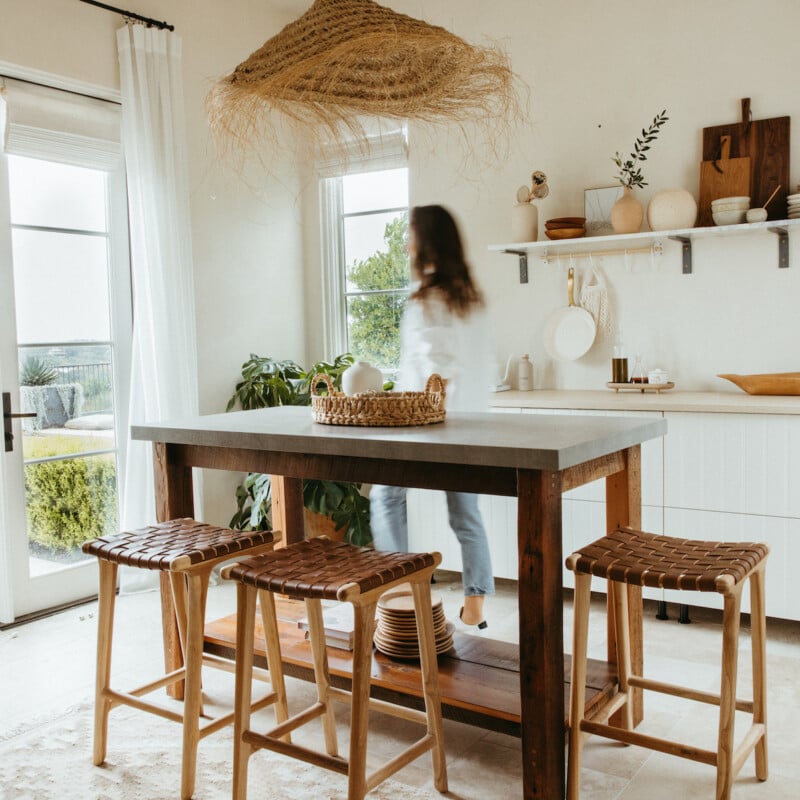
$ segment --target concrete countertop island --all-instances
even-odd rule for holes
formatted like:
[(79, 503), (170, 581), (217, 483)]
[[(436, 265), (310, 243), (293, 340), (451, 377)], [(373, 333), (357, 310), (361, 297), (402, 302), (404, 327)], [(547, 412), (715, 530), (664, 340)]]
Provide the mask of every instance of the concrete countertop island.
[(610, 389), (595, 390), (557, 390), (509, 391), (490, 394), (490, 404), (492, 408), (514, 408), (588, 410), (704, 412), (716, 413), (800, 415), (800, 396), (749, 395), (743, 392), (695, 392), (670, 390), (658, 392), (622, 391), (616, 392)]

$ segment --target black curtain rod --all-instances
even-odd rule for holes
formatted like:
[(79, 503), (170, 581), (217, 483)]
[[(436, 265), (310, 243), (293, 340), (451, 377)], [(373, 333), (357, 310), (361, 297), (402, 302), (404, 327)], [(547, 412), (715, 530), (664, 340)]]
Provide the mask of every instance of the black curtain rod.
[(161, 29), (166, 29), (170, 31), (174, 31), (174, 26), (164, 21), (159, 21), (128, 11), (94, 0), (80, 0), (80, 1), (93, 6), (119, 14), (127, 18), (136, 20), (144, 23), (149, 27), (155, 27)]
[(121, 105), (121, 101), (98, 96), (74, 90), (53, 86), (53, 85), (19, 77), (0, 73), (0, 79), (6, 79), (64, 92), (75, 95), (118, 105)]

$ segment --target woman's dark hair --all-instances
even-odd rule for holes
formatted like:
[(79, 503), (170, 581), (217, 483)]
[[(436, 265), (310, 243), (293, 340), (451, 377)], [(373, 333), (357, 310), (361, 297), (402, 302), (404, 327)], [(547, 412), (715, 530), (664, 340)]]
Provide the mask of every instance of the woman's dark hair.
[(411, 295), (412, 299), (421, 299), (436, 289), (443, 296), (448, 309), (463, 317), (475, 307), (483, 306), (484, 302), (480, 292), (472, 281), (469, 267), (465, 260), (461, 239), (455, 220), (446, 209), (438, 205), (412, 207), (409, 224), (415, 238), (416, 254), (413, 265), (414, 271), (420, 279), (420, 287)]

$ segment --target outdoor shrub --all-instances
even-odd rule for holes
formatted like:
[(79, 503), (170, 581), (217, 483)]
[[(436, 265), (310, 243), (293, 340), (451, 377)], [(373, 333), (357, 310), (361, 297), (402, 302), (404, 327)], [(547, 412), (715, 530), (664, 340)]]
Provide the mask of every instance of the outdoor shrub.
[(88, 540), (108, 533), (117, 529), (116, 486), (116, 470), (113, 458), (104, 456), (29, 464), (25, 468), (25, 476), (28, 516), (28, 535), (30, 540), (48, 548), (59, 550), (70, 550)]
[(42, 386), (49, 385), (55, 382), (57, 378), (57, 372), (48, 363), (34, 356), (30, 356), (26, 358), (21, 367), (19, 381), (22, 386)]

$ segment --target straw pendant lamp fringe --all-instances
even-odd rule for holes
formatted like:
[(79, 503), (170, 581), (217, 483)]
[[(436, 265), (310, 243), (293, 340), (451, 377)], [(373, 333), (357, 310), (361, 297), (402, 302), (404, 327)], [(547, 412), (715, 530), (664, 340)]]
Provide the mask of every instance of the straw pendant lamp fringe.
[(368, 138), (361, 120), (368, 116), (433, 123), (477, 124), (490, 130), (492, 137), (509, 125), (519, 113), (513, 74), (506, 55), (498, 49), (471, 45), (443, 28), (397, 13), (371, 0), (316, 0), (309, 10), (278, 33), (212, 88), (207, 103), (211, 128), (224, 150), (237, 147), (263, 151), (265, 141), (277, 138), (278, 123), (270, 112), (274, 111), (315, 150), (348, 150), (354, 140), (368, 149)]

